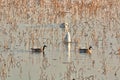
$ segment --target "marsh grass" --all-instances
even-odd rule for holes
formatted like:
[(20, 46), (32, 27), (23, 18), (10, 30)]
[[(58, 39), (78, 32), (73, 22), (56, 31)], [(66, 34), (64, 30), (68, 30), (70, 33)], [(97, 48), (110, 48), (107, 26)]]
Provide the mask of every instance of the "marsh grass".
[[(7, 80), (8, 76), (13, 70), (14, 69), (18, 70), (19, 75), (20, 79), (23, 79), (24, 75), (24, 68), (23, 64), (27, 63), (31, 63), (32, 65), (36, 65), (38, 64), (40, 68), (38, 72), (39, 72), (39, 78), (40, 80), (44, 80), (49, 79), (56, 80), (57, 76), (56, 73), (58, 72), (54, 72), (49, 75), (48, 74), (46, 70), (50, 68), (49, 67), (53, 66), (49, 60), (51, 59), (44, 58), (40, 58), (38, 62), (36, 62), (36, 58), (34, 57), (29, 58), (28, 61), (17, 57), (13, 54), (9, 51), (13, 51), (13, 53), (17, 49), (27, 50), (29, 51), (31, 47), (41, 47), (45, 44), (49, 45), (48, 46), (47, 52), (53, 51), (51, 55), (53, 55), (55, 50), (59, 47), (61, 51), (61, 55), (65, 53), (65, 48), (64, 44), (62, 44), (64, 37), (65, 33), (60, 30), (59, 28), (59, 24), (64, 22), (68, 22), (69, 23), (71, 38), (72, 36), (72, 42), (76, 42), (75, 46), (74, 48), (73, 46), (71, 51), (76, 51), (75, 58), (81, 57), (77, 55), (77, 51), (81, 46), (87, 47), (90, 45), (94, 45), (94, 51), (91, 59), (87, 60), (89, 61), (83, 60), (84, 64), (79, 60), (74, 61), (66, 66), (66, 63), (64, 67), (66, 70), (62, 72), (64, 73), (58, 73), (62, 76), (59, 77), (64, 79), (62, 80), (69, 80), (73, 79), (78, 80), (94, 80), (98, 79), (98, 75), (93, 73), (93, 74), (86, 75), (86, 73), (90, 70), (87, 70), (87, 66), (91, 70), (94, 70), (101, 75), (103, 74), (105, 77), (110, 74), (109, 73), (109, 72), (114, 70), (111, 69), (116, 66), (116, 70), (113, 72), (114, 76), (118, 76), (119, 78), (119, 67), (115, 62), (114, 64), (116, 65), (111, 68), (108, 68), (113, 65), (108, 63), (113, 60), (112, 59), (117, 59), (117, 61), (120, 60), (120, 59), (115, 57), (115, 56), (119, 57), (119, 55), (114, 55), (116, 54), (120, 54), (120, 45), (119, 47), (120, 39), (120, 34), (119, 36), (120, 28), (119, 29), (120, 22), (119, 24), (120, 19), (119, 15), (120, 13), (119, 9), (120, 5), (120, 1), (118, 0), (79, 0), (74, 1), (74, 0), (61, 1), (55, 0), (48, 1), (48, 0), (13, 0), (4, 0), (0, 1), (0, 22), (1, 20), (0, 27), (0, 47), (4, 50), (0, 50), (1, 51), (0, 58), (0, 76), (1, 80)], [(32, 74), (31, 70), (27, 72), (27, 76), (29, 80), (32, 80)], [(60, 64), (62, 64), (62, 60), (64, 56), (64, 55), (58, 57), (61, 60)], [(110, 60), (108, 57), (110, 54), (111, 58)], [(6, 54), (7, 58), (2, 55)], [(52, 27), (48, 25), (53, 24)], [(25, 25), (24, 24), (29, 24), (27, 26)], [(99, 64), (101, 66), (96, 66)], [(97, 58), (95, 57), (93, 56), (97, 56)], [(23, 24), (22, 26), (19, 25)]]

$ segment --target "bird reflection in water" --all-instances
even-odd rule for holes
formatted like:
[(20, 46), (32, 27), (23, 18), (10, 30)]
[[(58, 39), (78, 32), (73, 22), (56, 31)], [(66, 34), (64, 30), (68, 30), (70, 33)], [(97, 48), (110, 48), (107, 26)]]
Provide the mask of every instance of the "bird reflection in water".
[(70, 62), (71, 55), (70, 52), (71, 44), (69, 43), (65, 43), (65, 46), (67, 53), (68, 62)]
[(68, 61), (70, 61), (70, 55), (71, 57), (70, 52), (70, 50), (71, 38), (69, 30), (69, 26), (68, 23), (62, 23), (60, 26), (60, 27), (62, 30), (63, 32), (64, 30), (64, 34), (61, 35), (64, 35), (65, 34), (64, 40), (62, 37), (63, 42), (65, 45), (67, 53)]

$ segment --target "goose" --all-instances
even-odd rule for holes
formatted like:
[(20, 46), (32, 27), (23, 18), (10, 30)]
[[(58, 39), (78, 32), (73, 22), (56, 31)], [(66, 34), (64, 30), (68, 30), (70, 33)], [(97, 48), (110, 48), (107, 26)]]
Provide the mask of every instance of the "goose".
[(68, 23), (62, 23), (60, 26), (60, 28), (64, 29), (66, 33), (64, 40), (65, 43), (70, 43), (71, 42), (71, 38), (68, 26)]
[(90, 47), (87, 49), (79, 49), (79, 52), (82, 53), (86, 53), (91, 54), (92, 52), (91, 48), (92, 50), (92, 46), (88, 46)]
[(34, 52), (38, 53), (43, 52), (44, 54), (44, 49), (48, 46), (44, 45), (43, 48), (31, 48), (32, 52)]

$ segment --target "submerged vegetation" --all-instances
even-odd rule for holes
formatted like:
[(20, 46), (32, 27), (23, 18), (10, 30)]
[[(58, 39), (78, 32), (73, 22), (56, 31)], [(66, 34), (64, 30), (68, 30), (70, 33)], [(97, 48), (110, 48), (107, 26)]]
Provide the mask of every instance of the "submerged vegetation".
[[(54, 80), (58, 79), (65, 80), (100, 80), (104, 79), (107, 80), (114, 79), (119, 80), (120, 72), (119, 70), (120, 66), (120, 36), (120, 13), (119, 9), (120, 5), (120, 0), (0, 0), (0, 53), (0, 80), (12, 80), (16, 78), (20, 80), (30, 80), (34, 79), (43, 80)], [(69, 24), (71, 37), (73, 42), (71, 48), (71, 52), (70, 58), (66, 57), (65, 46), (62, 42), (65, 33), (59, 28), (60, 24), (66, 22)], [(37, 54), (37, 56), (33, 54), (27, 54), (32, 47), (41, 47), (45, 44), (49, 45), (48, 46), (47, 50), (47, 55), (43, 56), (42, 54)], [(80, 47), (88, 47), (89, 45), (93, 45), (93, 53), (90, 57), (82, 56), (77, 52)], [(66, 58), (68, 58), (68, 63), (66, 59)]]

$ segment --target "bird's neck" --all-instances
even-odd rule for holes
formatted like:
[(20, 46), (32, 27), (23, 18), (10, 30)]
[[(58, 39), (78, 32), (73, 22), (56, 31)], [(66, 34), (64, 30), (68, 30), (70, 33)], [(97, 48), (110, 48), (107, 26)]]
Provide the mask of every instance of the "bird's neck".
[(43, 47), (43, 52), (45, 48), (46, 47)]
[(69, 32), (69, 30), (67, 26), (65, 29), (65, 32)]

